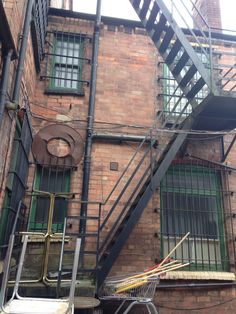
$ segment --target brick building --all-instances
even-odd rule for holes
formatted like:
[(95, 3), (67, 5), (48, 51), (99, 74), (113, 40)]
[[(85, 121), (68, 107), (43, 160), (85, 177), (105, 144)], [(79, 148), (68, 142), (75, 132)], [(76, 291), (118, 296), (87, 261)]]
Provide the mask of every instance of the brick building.
[[(29, 240), (23, 273), (22, 293), (47, 295), (54, 292), (57, 281), (61, 244), (65, 242), (65, 250), (62, 283), (69, 279), (71, 259), (74, 248), (73, 237), (82, 237), (78, 295), (94, 296), (108, 275), (123, 275), (147, 269), (161, 261), (186, 233), (191, 232), (172, 257), (190, 265), (173, 271), (162, 277), (155, 293), (155, 304), (160, 313), (208, 313), (235, 312), (235, 261), (236, 195), (235, 134), (236, 116), (235, 105), (236, 34), (225, 34), (221, 28), (219, 1), (180, 1), (168, 9), (168, 1), (130, 1), (140, 18), (141, 22), (108, 17), (99, 18), (99, 8), (96, 16), (72, 11), (72, 1), (52, 1), (50, 8), (47, 0), (25, 1), (0, 1), (0, 45), (1, 49), (0, 70), (0, 132), (2, 147), (0, 153), (1, 207), (0, 234), (1, 264), (6, 256), (10, 234), (14, 231), (17, 235), (11, 263), (14, 268), (18, 261), (21, 242), (18, 232), (28, 232)], [(114, 313), (116, 304), (106, 302), (101, 304), (105, 313)], [(62, 242), (63, 229), (68, 237)], [(139, 313), (138, 307), (133, 309), (133, 313)]]

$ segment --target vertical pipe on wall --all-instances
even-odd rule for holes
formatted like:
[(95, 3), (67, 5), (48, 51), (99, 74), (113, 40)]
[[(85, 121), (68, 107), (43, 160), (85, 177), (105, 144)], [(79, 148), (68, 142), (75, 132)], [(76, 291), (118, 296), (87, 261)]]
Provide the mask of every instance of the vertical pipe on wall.
[[(90, 92), (88, 113), (87, 124), (87, 131), (85, 149), (84, 163), (83, 172), (83, 182), (81, 199), (82, 201), (80, 214), (82, 218), (80, 224), (80, 232), (85, 234), (86, 230), (87, 203), (88, 200), (90, 172), (91, 164), (92, 140), (94, 119), (95, 105), (96, 86), (97, 74), (98, 50), (99, 50), (99, 39), (101, 19), (101, 4), (102, 0), (97, 0), (96, 19), (94, 27), (93, 42), (93, 51), (92, 58), (91, 73)], [(81, 254), (83, 254), (83, 241), (82, 246)]]
[(3, 66), (2, 73), (2, 77), (0, 89), (0, 128), (2, 123), (4, 112), (6, 102), (8, 86), (10, 70), (10, 65), (13, 52), (13, 51), (11, 48), (4, 56)]
[(18, 105), (20, 93), (20, 89), (22, 76), (23, 75), (24, 65), (27, 47), (28, 42), (28, 38), (30, 30), (31, 21), (32, 13), (34, 2), (34, 0), (29, 0), (27, 1), (27, 5), (26, 12), (24, 21), (23, 32), (21, 38), (21, 45), (20, 49), (19, 54), (18, 64), (16, 72), (15, 82), (13, 91), (12, 102)]

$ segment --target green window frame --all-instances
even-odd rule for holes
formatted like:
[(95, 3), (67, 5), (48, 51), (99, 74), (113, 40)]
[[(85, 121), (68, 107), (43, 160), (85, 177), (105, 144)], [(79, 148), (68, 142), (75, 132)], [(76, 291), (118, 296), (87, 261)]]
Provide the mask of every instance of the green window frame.
[(84, 36), (80, 34), (62, 33), (55, 32), (54, 34), (52, 56), (51, 61), (50, 80), (49, 89), (52, 90), (62, 92), (67, 92), (82, 93), (83, 84), (82, 79), (83, 65), (84, 59)]
[[(70, 193), (70, 179), (71, 175), (70, 170), (65, 169), (64, 171), (60, 171), (56, 168), (50, 167), (46, 167), (38, 165), (36, 171), (35, 179), (34, 184), (34, 190), (47, 192), (54, 193)], [(39, 196), (33, 196), (32, 198), (30, 215), (28, 229), (31, 231), (41, 231), (43, 232), (47, 230), (48, 213), (50, 204), (50, 199), (46, 196), (41, 195)], [(64, 219), (67, 214), (68, 202), (66, 198), (56, 197), (55, 199), (52, 230), (54, 232), (62, 232), (63, 229)]]
[(175, 246), (184, 234), (190, 232), (189, 238), (177, 249), (175, 258), (190, 263), (189, 270), (224, 271), (228, 270), (227, 256), (225, 242), (225, 237), (223, 211), (220, 183), (220, 178), (217, 172), (213, 169), (201, 166), (187, 165), (172, 165), (167, 172), (161, 183), (160, 189), (161, 201), (161, 251), (163, 257)]

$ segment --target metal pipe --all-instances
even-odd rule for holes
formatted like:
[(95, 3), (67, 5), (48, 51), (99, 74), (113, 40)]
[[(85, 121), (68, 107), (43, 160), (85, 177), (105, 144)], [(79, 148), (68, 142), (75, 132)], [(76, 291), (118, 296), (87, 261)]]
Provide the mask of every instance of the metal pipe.
[[(97, 0), (96, 19), (94, 27), (93, 44), (93, 49), (91, 69), (91, 82), (90, 89), (89, 106), (88, 113), (87, 130), (87, 134), (85, 148), (84, 164), (83, 175), (83, 182), (81, 200), (84, 201), (88, 201), (89, 186), (90, 172), (91, 163), (92, 143), (93, 127), (94, 123), (95, 101), (96, 90), (97, 70), (98, 55), (99, 45), (99, 39), (101, 20), (101, 4), (102, 0)], [(82, 203), (80, 213), (81, 217), (86, 218), (87, 214), (87, 203)], [(82, 219), (80, 223), (80, 228), (79, 226), (80, 233), (86, 233), (86, 219)], [(83, 238), (81, 246), (82, 247), (81, 252), (81, 258), (83, 259), (84, 236)]]
[(27, 246), (28, 238), (29, 236), (28, 235), (24, 235), (23, 238), (23, 246), (21, 251), (19, 263), (18, 265), (16, 277), (15, 284), (13, 291), (13, 293), (11, 299), (12, 300), (16, 297), (14, 296), (18, 297), (19, 296), (18, 292), (20, 281), (21, 276), (23, 268), (23, 265), (25, 257), (26, 250)]
[(67, 219), (65, 216), (63, 229), (62, 242), (60, 255), (59, 266), (57, 282), (56, 297), (59, 298), (60, 290), (61, 281), (62, 273), (63, 256), (64, 252), (65, 241), (66, 227), (67, 223)]
[(13, 234), (11, 234), (8, 245), (7, 252), (4, 263), (3, 275), (1, 287), (0, 294), (0, 309), (3, 310), (3, 308), (5, 301), (5, 295), (7, 287), (8, 279), (10, 268), (11, 259), (12, 253), (14, 246), (15, 235)]
[(120, 142), (139, 142), (137, 143), (144, 141), (149, 143), (151, 140), (151, 138), (146, 136), (127, 135), (117, 134), (107, 134), (99, 133), (95, 133), (92, 135), (92, 139), (95, 140)]
[(20, 93), (20, 89), (22, 76), (23, 75), (24, 65), (27, 47), (31, 21), (33, 5), (34, 5), (34, 0), (29, 0), (27, 1), (27, 5), (26, 12), (24, 21), (23, 32), (21, 38), (22, 40), (19, 55), (17, 70), (16, 71), (16, 75), (14, 87), (13, 91), (12, 102), (18, 105)]
[(0, 128), (2, 123), (4, 112), (6, 102), (8, 86), (9, 79), (10, 65), (13, 52), (13, 51), (11, 48), (4, 56), (3, 66), (2, 73), (2, 77), (0, 91)]
[(71, 309), (73, 305), (74, 301), (75, 288), (76, 284), (76, 280), (78, 268), (79, 258), (81, 246), (81, 240), (82, 239), (78, 238), (76, 240), (76, 247), (74, 257), (72, 273), (71, 285), (69, 295), (69, 302), (68, 309)]

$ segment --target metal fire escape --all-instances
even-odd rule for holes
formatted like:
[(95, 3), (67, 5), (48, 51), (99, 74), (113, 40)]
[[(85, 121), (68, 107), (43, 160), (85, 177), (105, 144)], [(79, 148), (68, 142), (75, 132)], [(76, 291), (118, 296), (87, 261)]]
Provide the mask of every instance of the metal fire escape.
[[(173, 78), (177, 83), (177, 87), (170, 99), (175, 97), (178, 89), (178, 99), (169, 112), (160, 112), (159, 119), (162, 123), (162, 128), (170, 127), (176, 129), (188, 131), (197, 130), (219, 131), (232, 129), (236, 127), (236, 113), (235, 106), (236, 102), (235, 65), (229, 66), (227, 62), (222, 62), (224, 56), (218, 54), (213, 44), (211, 29), (204, 19), (192, 0), (187, 1), (181, 0), (176, 1), (148, 0), (129, 0), (162, 58), (164, 64), (168, 66)], [(177, 132), (170, 139), (156, 159), (143, 170), (144, 159), (158, 142), (152, 141), (129, 179), (104, 220), (101, 224), (100, 233), (102, 240), (102, 234), (108, 225), (110, 230), (105, 236), (99, 252), (98, 279), (98, 288), (102, 284), (119, 254), (122, 248), (148, 203), (174, 158), (187, 138), (187, 132)], [(124, 208), (119, 207), (119, 203), (138, 171), (144, 171), (126, 200)], [(186, 101), (178, 115), (174, 114), (181, 100)], [(116, 210), (116, 213), (112, 228), (109, 224), (110, 218)], [(186, 29), (178, 25), (181, 18), (186, 25)], [(189, 27), (185, 13), (191, 16), (191, 21)], [(193, 10), (199, 18), (194, 20), (192, 14)], [(197, 25), (201, 19), (201, 25)]]

